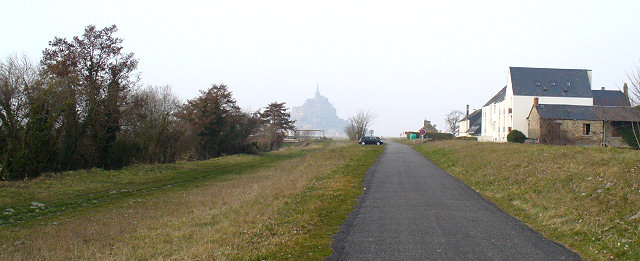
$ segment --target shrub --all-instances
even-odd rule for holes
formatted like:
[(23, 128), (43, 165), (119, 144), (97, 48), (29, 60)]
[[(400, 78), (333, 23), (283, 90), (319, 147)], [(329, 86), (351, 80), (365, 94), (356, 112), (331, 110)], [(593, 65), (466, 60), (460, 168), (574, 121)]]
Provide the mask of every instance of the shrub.
[(434, 140), (450, 140), (454, 138), (453, 134), (449, 133), (426, 133), (425, 137)]
[(526, 141), (526, 136), (521, 132), (518, 130), (511, 130), (507, 136), (507, 141), (513, 143), (524, 143), (525, 139)]
[[(628, 144), (631, 148), (638, 149), (638, 142), (637, 138), (640, 139), (640, 124), (636, 123), (633, 123), (626, 122), (622, 123), (618, 123), (613, 126), (618, 132), (623, 140)], [(634, 136), (634, 131), (636, 132)]]

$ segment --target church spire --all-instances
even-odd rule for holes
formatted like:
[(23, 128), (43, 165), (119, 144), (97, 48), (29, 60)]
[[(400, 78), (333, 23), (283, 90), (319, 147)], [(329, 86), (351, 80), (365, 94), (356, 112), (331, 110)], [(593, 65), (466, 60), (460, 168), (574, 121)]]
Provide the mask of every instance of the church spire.
[(317, 81), (317, 86), (316, 90), (315, 97), (318, 98), (321, 96), (319, 90), (319, 85)]

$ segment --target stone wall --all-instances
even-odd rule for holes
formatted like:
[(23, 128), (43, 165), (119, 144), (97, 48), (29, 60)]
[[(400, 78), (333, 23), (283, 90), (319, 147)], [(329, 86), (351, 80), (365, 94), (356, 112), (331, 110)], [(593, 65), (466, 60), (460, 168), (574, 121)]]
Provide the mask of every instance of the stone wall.
[[(553, 124), (560, 124), (560, 128), (571, 141), (572, 145), (593, 146), (601, 146), (603, 138), (603, 134), (604, 130), (602, 121), (570, 120), (553, 120)], [(541, 126), (542, 122), (536, 110), (533, 110), (529, 118), (529, 138), (534, 139), (540, 139)], [(628, 144), (620, 137), (612, 137), (612, 130), (613, 128), (610, 123), (606, 123), (606, 130), (605, 145), (610, 147), (629, 148)], [(590, 124), (590, 131), (589, 135), (584, 135), (584, 128), (585, 124)]]
[[(572, 120), (554, 120), (554, 123), (561, 123), (561, 130), (565, 132), (568, 138), (570, 138), (577, 145), (587, 145), (600, 146), (602, 141), (603, 136), (603, 125), (601, 121), (594, 121)], [(584, 135), (584, 124), (590, 124), (590, 131), (589, 135)]]
[(535, 109), (531, 111), (531, 112), (528, 119), (529, 123), (528, 124), (528, 138), (533, 139), (539, 139), (540, 137), (540, 118), (538, 113)]
[(606, 142), (606, 146), (610, 147), (625, 148), (632, 148), (620, 137), (609, 137), (608, 135)]

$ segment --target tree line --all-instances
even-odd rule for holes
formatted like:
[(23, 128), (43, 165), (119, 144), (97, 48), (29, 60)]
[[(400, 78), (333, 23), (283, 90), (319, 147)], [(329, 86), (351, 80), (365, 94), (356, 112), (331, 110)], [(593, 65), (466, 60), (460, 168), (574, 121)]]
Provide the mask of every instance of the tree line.
[(200, 160), (237, 153), (257, 153), (280, 148), (287, 130), (294, 130), (294, 125), (284, 103), (273, 102), (262, 110), (247, 112), (241, 109), (226, 85), (215, 84), (195, 98), (182, 103), (169, 86), (139, 87), (138, 59), (131, 53), (123, 52), (122, 39), (115, 36), (117, 29), (115, 25), (101, 29), (92, 25), (85, 27), (84, 34), (68, 39), (56, 37), (50, 42), (38, 64), (13, 55), (0, 62), (0, 180), (12, 180), (36, 177), (42, 173), (88, 168), (116, 169), (134, 163), (168, 163), (180, 160)]

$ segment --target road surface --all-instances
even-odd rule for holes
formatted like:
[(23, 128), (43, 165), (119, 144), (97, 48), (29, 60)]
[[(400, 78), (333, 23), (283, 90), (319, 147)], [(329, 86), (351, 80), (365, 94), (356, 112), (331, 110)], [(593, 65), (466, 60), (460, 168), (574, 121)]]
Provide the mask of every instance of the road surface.
[(449, 174), (437, 167), (407, 145), (389, 142), (384, 153), (369, 171), (365, 180), (365, 192), (359, 204), (334, 238), (334, 254), (327, 260), (581, 260), (580, 256), (563, 246), (544, 237), (500, 209), (469, 187)]

